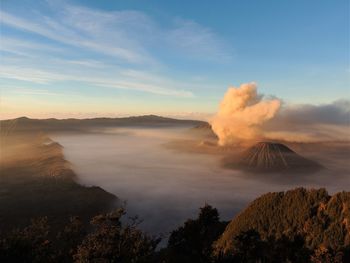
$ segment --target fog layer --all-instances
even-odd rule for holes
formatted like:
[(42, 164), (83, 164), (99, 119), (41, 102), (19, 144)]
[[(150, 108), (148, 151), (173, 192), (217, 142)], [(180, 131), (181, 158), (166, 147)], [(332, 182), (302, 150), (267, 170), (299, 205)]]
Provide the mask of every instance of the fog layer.
[[(163, 146), (171, 140), (181, 139), (186, 133), (186, 128), (173, 129), (167, 128), (152, 129), (124, 128), (122, 129), (115, 129), (93, 134), (63, 134), (52, 136), (53, 139), (63, 145), (65, 157), (72, 163), (74, 171), (78, 174), (80, 183), (88, 185), (97, 185), (114, 194), (127, 202), (127, 209), (129, 216), (137, 215), (144, 220), (141, 226), (145, 230), (154, 234), (161, 233), (166, 234), (188, 218), (196, 216), (198, 212), (198, 208), (208, 203), (218, 208), (222, 219), (229, 220), (248, 203), (260, 195), (270, 191), (281, 191), (299, 186), (320, 188), (325, 187), (331, 192), (349, 189), (350, 184), (347, 171), (336, 173), (329, 171), (325, 173), (296, 180), (274, 180), (268, 177), (268, 181), (261, 177), (250, 176), (239, 171), (223, 169), (221, 165), (222, 155), (194, 153), (175, 151)], [(313, 153), (309, 149), (309, 155), (325, 162), (333, 169), (334, 163), (331, 157), (320, 157), (320, 153)], [(343, 152), (339, 155), (334, 153), (334, 158), (341, 156), (346, 159)]]

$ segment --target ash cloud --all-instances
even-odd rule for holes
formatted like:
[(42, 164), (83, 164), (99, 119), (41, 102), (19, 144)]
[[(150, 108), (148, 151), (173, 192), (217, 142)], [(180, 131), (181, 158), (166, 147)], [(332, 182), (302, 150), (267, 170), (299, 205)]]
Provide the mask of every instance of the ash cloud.
[(264, 125), (265, 135), (268, 138), (289, 141), (305, 142), (328, 141), (350, 141), (350, 100), (337, 100), (332, 103), (317, 105), (308, 104), (296, 105), (285, 105), (274, 119)]
[(338, 100), (334, 102), (329, 104), (314, 105), (306, 104), (287, 107), (287, 108), (280, 113), (279, 119), (286, 119), (289, 123), (304, 124), (319, 124), (342, 125), (349, 125), (350, 121), (350, 100)]
[(263, 132), (260, 127), (267, 121), (273, 118), (279, 110), (281, 103), (279, 99), (264, 99), (263, 95), (258, 94), (256, 83), (246, 83), (236, 87), (230, 87), (227, 91), (223, 99), (220, 104), (219, 109), (217, 113), (210, 122), (213, 130), (219, 139), (219, 146), (240, 144), (249, 141), (256, 140), (263, 137)]
[(307, 142), (342, 141), (350, 141), (350, 100), (338, 100), (328, 104), (322, 104), (318, 105), (306, 104), (295, 105), (287, 104), (282, 104), (278, 98), (273, 98), (265, 99), (263, 95), (257, 92), (257, 85), (254, 83), (245, 83), (237, 87), (230, 87), (227, 91), (219, 106), (218, 113), (209, 121), (215, 134), (219, 139), (218, 143), (220, 146), (231, 145), (240, 145), (242, 146), (263, 140), (273, 140), (289, 142)]

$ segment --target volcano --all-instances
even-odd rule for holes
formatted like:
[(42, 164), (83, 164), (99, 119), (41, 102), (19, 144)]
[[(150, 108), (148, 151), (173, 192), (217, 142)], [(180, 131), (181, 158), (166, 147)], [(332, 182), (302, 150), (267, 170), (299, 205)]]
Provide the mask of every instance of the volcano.
[(299, 172), (311, 172), (316, 171), (322, 168), (322, 166), (314, 161), (307, 159), (301, 156), (289, 148), (285, 145), (280, 143), (264, 142), (259, 142), (253, 146), (243, 153), (238, 163), (238, 166), (243, 169), (250, 170), (256, 172), (278, 172), (282, 171)]

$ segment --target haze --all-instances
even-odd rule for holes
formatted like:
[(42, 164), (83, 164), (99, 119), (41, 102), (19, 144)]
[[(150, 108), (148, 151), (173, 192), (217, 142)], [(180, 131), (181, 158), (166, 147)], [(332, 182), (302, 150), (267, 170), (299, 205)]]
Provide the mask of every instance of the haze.
[(169, 149), (166, 144), (173, 141), (186, 139), (198, 143), (199, 135), (188, 132), (191, 127), (182, 128), (121, 128), (98, 130), (93, 133), (73, 133), (55, 134), (52, 138), (64, 146), (64, 153), (66, 157), (73, 165), (73, 169), (78, 175), (79, 182), (86, 185), (97, 185), (126, 201), (129, 216), (137, 215), (144, 220), (141, 227), (153, 234), (160, 233), (166, 234), (188, 218), (196, 215), (200, 206), (208, 203), (218, 208), (224, 220), (228, 220), (248, 203), (261, 194), (270, 191), (280, 191), (299, 186), (319, 188), (326, 187), (329, 192), (340, 191), (349, 187), (350, 183), (346, 177), (349, 171), (345, 168), (347, 160), (347, 151), (340, 152), (337, 145), (333, 150), (328, 146), (328, 151), (320, 150), (321, 144), (317, 147), (295, 146), (299, 150), (303, 147), (303, 154), (321, 161), (328, 169), (320, 173), (309, 175), (303, 177), (280, 175), (271, 176), (251, 175), (235, 170), (225, 169), (221, 167), (222, 154), (215, 154), (191, 153), (190, 151)]

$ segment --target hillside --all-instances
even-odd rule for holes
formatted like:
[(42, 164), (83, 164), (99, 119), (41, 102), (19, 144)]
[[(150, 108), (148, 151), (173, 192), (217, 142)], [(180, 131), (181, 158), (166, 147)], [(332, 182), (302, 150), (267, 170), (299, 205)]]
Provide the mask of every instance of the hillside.
[(17, 227), (28, 224), (31, 218), (46, 216), (51, 220), (55, 226), (61, 226), (64, 220), (71, 215), (75, 215), (80, 216), (83, 220), (87, 220), (92, 216), (98, 213), (107, 211), (116, 204), (117, 198), (113, 195), (98, 187), (88, 187), (81, 185), (76, 182), (76, 176), (69, 162), (65, 160), (61, 145), (51, 140), (45, 134), (41, 133), (37, 135), (29, 134), (17, 136), (0, 134), (1, 147), (0, 170), (0, 181), (1, 185), (0, 194), (0, 233), (6, 231), (12, 227)]
[(236, 236), (245, 231), (256, 230), (264, 240), (270, 237), (278, 238), (284, 235), (290, 238), (300, 235), (304, 237), (307, 247), (312, 250), (322, 247), (328, 247), (335, 250), (340, 249), (350, 244), (350, 192), (341, 192), (330, 196), (325, 189), (313, 190), (308, 190), (301, 188), (284, 192), (269, 193), (260, 197), (254, 201), (231, 221), (221, 236), (215, 244), (215, 254), (230, 254), (233, 249), (232, 241)]

